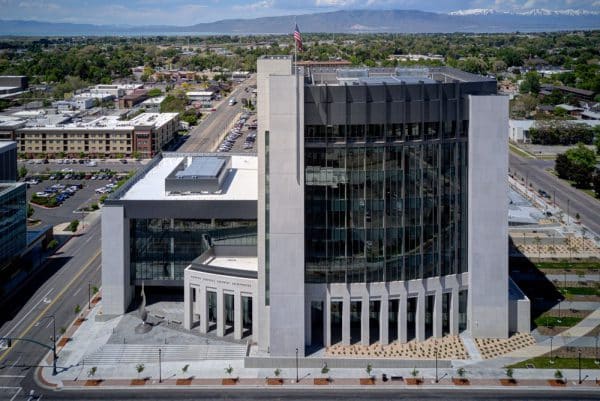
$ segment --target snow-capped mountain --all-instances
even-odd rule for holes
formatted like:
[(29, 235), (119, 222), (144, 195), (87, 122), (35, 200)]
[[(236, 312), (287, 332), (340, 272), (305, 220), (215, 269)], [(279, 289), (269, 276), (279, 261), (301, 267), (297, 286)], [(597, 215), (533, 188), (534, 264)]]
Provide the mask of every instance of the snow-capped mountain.
[(466, 16), (509, 15), (534, 16), (591, 16), (600, 15), (600, 11), (581, 10), (571, 9), (555, 10), (539, 8), (534, 9), (522, 10), (507, 11), (485, 8), (477, 8), (473, 9), (469, 9), (454, 11), (447, 14), (454, 16)]

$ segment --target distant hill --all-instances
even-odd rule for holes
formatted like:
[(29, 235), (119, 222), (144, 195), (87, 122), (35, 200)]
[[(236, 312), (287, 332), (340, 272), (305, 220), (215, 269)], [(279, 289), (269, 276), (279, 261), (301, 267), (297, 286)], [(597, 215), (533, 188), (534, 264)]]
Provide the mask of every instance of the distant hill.
[(292, 31), (295, 19), (302, 32), (347, 33), (368, 33), (373, 32), (410, 33), (491, 32), (527, 32), (588, 29), (600, 29), (600, 13), (571, 10), (553, 11), (539, 9), (521, 13), (498, 12), (486, 9), (472, 9), (444, 14), (411, 10), (349, 10), (293, 16), (283, 16), (248, 19), (230, 19), (187, 26), (125, 26), (58, 23), (31, 21), (0, 21), (0, 35), (64, 36), (73, 35), (139, 35), (188, 33), (241, 34), (286, 34)]

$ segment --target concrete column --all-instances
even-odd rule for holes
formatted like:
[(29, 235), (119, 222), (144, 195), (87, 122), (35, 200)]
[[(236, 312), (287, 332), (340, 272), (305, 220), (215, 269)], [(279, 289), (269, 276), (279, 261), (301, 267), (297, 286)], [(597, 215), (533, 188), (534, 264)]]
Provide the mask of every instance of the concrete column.
[(332, 345), (331, 342), (331, 300), (329, 294), (327, 294), (324, 304), (324, 320), (323, 318), (324, 326), (323, 324), (324, 333), (323, 335), (325, 347), (329, 347)]
[(242, 305), (242, 295), (237, 291), (234, 295), (234, 339), (238, 340), (242, 339), (243, 332)]
[(252, 337), (254, 342), (258, 342), (259, 325), (259, 321), (258, 316), (259, 312), (259, 302), (257, 297), (252, 297), (252, 334), (253, 332)]
[(199, 300), (200, 304), (198, 309), (200, 317), (200, 333), (208, 333), (208, 317), (209, 319), (208, 312), (208, 293), (205, 287), (201, 286), (198, 290), (197, 295), (197, 300)]
[(349, 345), (351, 338), (350, 327), (351, 329), (350, 320), (350, 297), (346, 295), (343, 299), (342, 312), (342, 344)]
[(441, 338), (443, 332), (442, 328), (443, 322), (443, 295), (441, 290), (437, 290), (435, 294), (434, 302), (433, 315), (433, 336), (436, 338)]
[(183, 322), (185, 330), (191, 330), (192, 326), (193, 314), (193, 308), (194, 304), (192, 296), (192, 289), (190, 285), (186, 283), (184, 286), (184, 322)]
[(398, 315), (398, 338), (400, 343), (407, 343), (407, 299), (406, 295), (402, 295), (399, 299), (398, 306), (399, 306)]
[(415, 332), (416, 336), (416, 340), (420, 342), (425, 340), (425, 297), (423, 293), (419, 293), (417, 300), (416, 316), (415, 319), (416, 323)]
[(370, 321), (369, 317), (370, 313), (370, 305), (369, 298), (368, 294), (363, 296), (361, 300), (361, 344), (366, 345), (370, 345)]
[(225, 318), (226, 314), (224, 300), (224, 294), (221, 289), (217, 289), (217, 331), (216, 336), (223, 337), (225, 333)]
[(380, 344), (385, 345), (389, 344), (389, 302), (387, 293), (381, 297), (380, 311), (379, 316), (379, 322), (380, 336), (379, 340)]
[(453, 288), (451, 296), (450, 309), (449, 314), (450, 312), (450, 335), (458, 335), (459, 333), (459, 292), (458, 288)]

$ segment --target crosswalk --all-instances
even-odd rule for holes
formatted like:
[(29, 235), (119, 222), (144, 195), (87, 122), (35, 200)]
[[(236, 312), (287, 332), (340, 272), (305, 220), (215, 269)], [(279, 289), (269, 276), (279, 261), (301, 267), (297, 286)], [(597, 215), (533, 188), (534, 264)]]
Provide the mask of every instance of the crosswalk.
[(85, 357), (85, 365), (108, 365), (124, 363), (154, 363), (158, 362), (159, 349), (161, 350), (161, 361), (166, 362), (189, 361), (243, 359), (247, 353), (247, 346), (240, 344), (214, 345), (160, 345), (162, 346), (150, 345), (118, 344), (106, 344), (97, 351), (90, 355)]

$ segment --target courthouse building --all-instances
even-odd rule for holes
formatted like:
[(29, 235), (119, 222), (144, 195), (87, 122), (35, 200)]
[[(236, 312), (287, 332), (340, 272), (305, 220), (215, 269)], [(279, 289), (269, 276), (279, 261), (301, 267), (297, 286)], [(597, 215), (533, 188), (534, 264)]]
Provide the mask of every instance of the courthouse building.
[[(159, 235), (163, 238), (186, 219), (206, 221), (207, 227), (191, 229), (203, 234), (219, 226), (219, 219), (238, 222), (233, 226), (251, 228), (254, 241), (218, 243), (209, 235), (195, 240), (204, 242), (184, 269), (183, 263), (172, 273), (172, 263), (144, 250), (146, 261), (161, 278), (175, 275), (177, 285), (184, 284), (184, 326), (191, 330), (252, 339), (261, 350), (275, 356), (303, 355), (305, 347), (328, 346), (337, 343), (382, 343), (417, 341), (469, 331), (473, 337), (505, 338), (512, 332), (529, 330), (528, 300), (518, 291), (509, 290), (508, 263), (507, 184), (508, 158), (508, 98), (496, 94), (496, 80), (448, 68), (388, 69), (293, 68), (291, 57), (277, 56), (258, 59), (258, 155), (252, 176), (240, 183), (240, 155), (215, 165), (197, 176), (208, 181), (192, 183), (176, 196), (169, 193), (167, 176), (175, 171), (175, 160), (162, 170), (165, 157), (119, 199), (109, 200), (103, 214), (103, 236), (109, 230), (109, 241), (103, 240), (103, 271), (126, 273), (109, 276), (104, 288), (117, 296), (125, 287), (130, 295), (120, 299), (115, 307), (105, 305), (105, 313), (123, 313), (131, 298), (131, 289), (143, 279), (158, 284), (153, 277), (139, 276), (139, 236)], [(171, 254), (178, 244), (165, 239), (162, 254)], [(148, 223), (141, 230), (137, 218)], [(249, 189), (235, 196), (240, 187)], [(221, 180), (224, 171), (230, 179)]]

